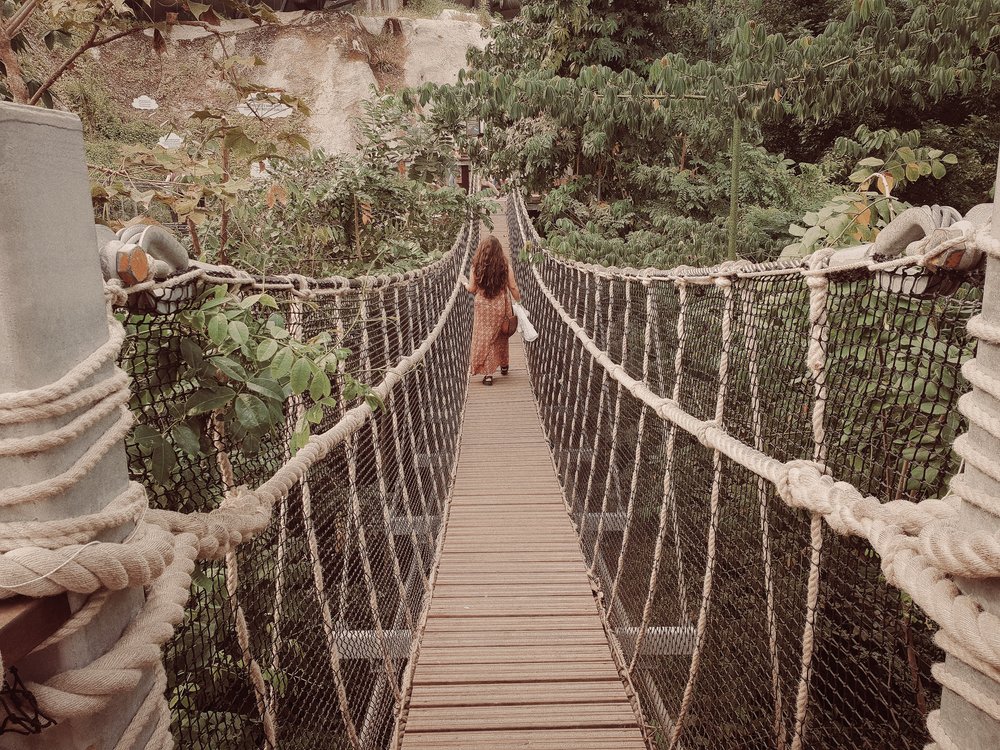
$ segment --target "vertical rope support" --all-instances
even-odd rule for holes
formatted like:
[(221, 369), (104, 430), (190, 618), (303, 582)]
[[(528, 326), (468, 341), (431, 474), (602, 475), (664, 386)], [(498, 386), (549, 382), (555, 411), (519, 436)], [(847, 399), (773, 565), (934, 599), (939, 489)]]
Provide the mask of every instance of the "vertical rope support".
[[(278, 505), (278, 532), (273, 626), (271, 636), (271, 673), (275, 675), (280, 674), (282, 639), (282, 616), (285, 588), (285, 560), (287, 553), (287, 539), (288, 493), (283, 493)], [(299, 342), (303, 336), (304, 313), (303, 300), (311, 297), (308, 278), (299, 276), (295, 278), (297, 289), (292, 291), (292, 300), (289, 308), (288, 329), (291, 337)], [(288, 398), (287, 406), (286, 429), (289, 439), (285, 446), (284, 455), (285, 462), (291, 458), (290, 442), (299, 421), (304, 416), (304, 404), (302, 398), (293, 395)], [(272, 687), (270, 698), (273, 712), (277, 715), (279, 692)], [(301, 487), (307, 481), (305, 477), (299, 482)]]
[[(393, 574), (397, 586), (400, 602), (406, 602), (408, 598), (400, 566), (389, 509), (387, 484), (385, 478), (384, 462), (377, 415), (373, 415), (369, 422), (371, 431), (372, 441), (382, 517)], [(363, 363), (366, 381), (371, 382), (373, 374), (370, 349), (371, 342), (366, 323), (368, 320), (367, 295), (361, 294), (360, 313), (362, 324), (362, 349), (364, 353)], [(404, 607), (406, 624), (409, 630), (413, 630), (413, 620), (409, 607)], [(380, 292), (380, 305), (384, 310), (384, 301)]]
[[(630, 543), (635, 501), (637, 493), (645, 425), (648, 409), (642, 404), (637, 428), (636, 445), (636, 455), (631, 476), (626, 511), (625, 526), (615, 575), (610, 594), (610, 603), (613, 604), (617, 597), (622, 574)], [(646, 317), (643, 340), (642, 381), (648, 383), (649, 376), (652, 330), (654, 311), (653, 297), (649, 279), (643, 279), (643, 285), (646, 297), (645, 304)]]
[[(657, 538), (655, 543), (648, 590), (630, 664), (628, 670), (631, 675), (636, 666), (650, 622), (659, 576), (669, 517), (672, 516), (678, 572), (678, 592), (682, 619), (685, 624), (690, 622), (687, 606), (687, 598), (674, 502), (672, 469), (674, 448), (676, 443), (677, 425), (671, 422), (668, 428), (668, 436), (665, 452), (663, 489)], [(679, 401), (683, 376), (683, 361), (686, 339), (685, 327), (687, 290), (684, 280), (676, 280), (676, 286), (678, 295), (677, 346), (674, 361), (675, 376), (672, 397), (674, 401)]]
[[(623, 387), (618, 383), (616, 394), (613, 415), (610, 451), (606, 476), (603, 491), (603, 497), (590, 570), (593, 575), (600, 552), (600, 547), (606, 516), (608, 512), (608, 498), (610, 494), (612, 470), (616, 462), (617, 445), (621, 411), (621, 405), (623, 398)], [(629, 328), (630, 324), (631, 300), (631, 282), (625, 281), (625, 302), (626, 306), (623, 318), (621, 342), (621, 360), (623, 367), (627, 365)], [(639, 464), (637, 455), (635, 465)], [(615, 581), (619, 577), (616, 572)], [(638, 452), (642, 447), (637, 447)]]
[[(443, 496), (443, 488), (440, 487), (437, 474), (430, 465), (431, 454), (434, 449), (431, 438), (432, 429), (428, 429), (426, 417), (429, 413), (433, 419), (435, 412), (427, 402), (428, 387), (425, 367), (420, 367), (414, 373), (417, 386), (417, 400), (420, 405), (420, 424), (425, 454), (427, 456), (429, 473), (433, 487), (435, 513), (440, 515), (442, 508), (440, 501)], [(412, 300), (408, 288), (407, 301), (408, 314), (411, 320), (409, 331), (411, 339), (409, 343), (411, 352), (417, 345), (418, 339), (414, 338), (413, 320), (423, 320), (421, 312), (420, 299), (422, 295), (423, 284), (415, 295), (416, 301)], [(421, 340), (425, 334), (421, 330)]]
[[(568, 476), (572, 457), (570, 448), (577, 420), (577, 410), (580, 405), (580, 394), (584, 361), (586, 354), (574, 339), (570, 339), (569, 346), (571, 355), (579, 351), (579, 358), (577, 363), (576, 374), (572, 381), (572, 397), (569, 397), (568, 390), (564, 408), (560, 416), (560, 423), (557, 428), (557, 445), (566, 446), (564, 458), (560, 451), (560, 463), (565, 464), (560, 466), (560, 478)], [(585, 322), (590, 300), (590, 275), (586, 274), (584, 280), (583, 301), (584, 299), (583, 318)], [(571, 402), (573, 406), (572, 416), (567, 419), (566, 414)], [(564, 488), (564, 492), (568, 495), (568, 483)]]
[[(399, 492), (409, 530), (409, 534), (424, 591), (428, 591), (428, 580), (420, 541), (417, 536), (411, 505), (409, 489), (405, 480), (403, 460), (403, 450), (399, 427), (398, 410), (394, 407), (396, 400), (395, 388), (388, 396), (387, 407), (391, 415), (392, 433), (398, 465)], [(388, 330), (388, 318), (384, 292), (381, 316), (383, 332), (383, 341), (387, 355), (390, 350), (390, 340)], [(429, 520), (425, 516), (424, 521), (425, 525), (429, 525)], [(396, 294), (398, 314), (398, 288)]]
[[(236, 547), (230, 547), (225, 557), (226, 579), (227, 593), (233, 608), (237, 641), (254, 690), (256, 704), (262, 720), (265, 737), (265, 748), (277, 748), (276, 719), (271, 708), (268, 690), (259, 664), (252, 653), (250, 641), (249, 627), (239, 597), (239, 575), (237, 551)], [(224, 441), (224, 430), (223, 423), (214, 413), (210, 421), (212, 441), (216, 451), (216, 463), (219, 469), (222, 482), (227, 492), (234, 490), (236, 485), (234, 471)]]
[[(787, 730), (783, 716), (783, 702), (780, 683), (780, 661), (777, 642), (777, 628), (774, 593), (774, 583), (770, 534), (769, 508), (770, 486), (767, 480), (759, 475), (754, 475), (758, 503), (761, 538), (761, 549), (764, 577), (769, 652), (772, 675), (772, 692), (774, 700), (774, 731), (777, 750), (785, 750), (787, 743)], [(763, 453), (764, 446), (761, 410), (759, 367), (759, 349), (757, 335), (756, 318), (753, 313), (756, 301), (753, 288), (749, 287), (741, 297), (741, 306), (748, 357), (748, 373), (750, 394), (751, 422), (755, 448)]]
[[(350, 523), (348, 529), (353, 523), (357, 536), (357, 547), (362, 566), (364, 582), (367, 589), (369, 608), (379, 645), (382, 652), (384, 667), (387, 675), (396, 675), (382, 622), (377, 586), (370, 562), (368, 545), (358, 486), (355, 443), (357, 433), (353, 433), (343, 442), (348, 473), (348, 491), (350, 502)], [(340, 296), (335, 298), (337, 334), (337, 346), (343, 346), (345, 334), (342, 318), (340, 312)], [(389, 681), (397, 704), (400, 697), (399, 686), (393, 676)], [(342, 418), (347, 410), (342, 390), (338, 394)], [(344, 375), (345, 365), (344, 360), (340, 360), (338, 367), (341, 383)]]
[[(586, 416), (589, 410), (595, 365), (593, 357), (588, 357), (585, 352), (582, 356), (588, 360), (588, 371), (585, 385), (586, 391), (583, 399), (580, 425), (576, 423), (577, 411), (574, 409), (574, 419), (570, 431), (570, 435), (577, 434), (576, 448), (577, 458), (573, 473), (573, 479), (569, 486), (570, 491), (567, 495), (571, 500), (571, 506), (576, 514), (577, 487), (579, 480), (579, 472), (582, 461), (580, 455), (582, 451), (586, 432), (585, 425)], [(601, 285), (595, 277), (596, 290), (593, 317), (593, 329), (595, 338), (600, 325), (599, 318), (601, 306)], [(584, 533), (586, 517), (581, 515), (580, 534)], [(580, 405), (578, 395), (576, 406)], [(586, 499), (585, 497), (583, 513), (585, 511)]]
[[(825, 429), (825, 412), (827, 397), (826, 349), (829, 335), (828, 316), (828, 275), (819, 272), (806, 275), (809, 294), (810, 339), (807, 355), (807, 366), (814, 383), (814, 401), (811, 416), (811, 422), (814, 446), (813, 460), (825, 467), (827, 452)], [(823, 523), (821, 515), (813, 513), (810, 522), (811, 555), (807, 589), (806, 618), (803, 634), (801, 670), (796, 700), (796, 717), (791, 750), (801, 750), (804, 741), (807, 717), (812, 658), (814, 651), (815, 629), (820, 587), (820, 569), (823, 541)], [(826, 266), (833, 251), (828, 249), (813, 255), (810, 264), (810, 271), (819, 271)]]
[[(682, 735), (685, 719), (694, 695), (710, 612), (720, 510), (720, 501), (722, 478), (722, 455), (716, 449), (713, 453), (713, 478), (710, 500), (710, 519), (707, 544), (706, 570), (703, 583), (702, 598), (696, 630), (696, 638), (688, 678), (671, 736), (669, 748), (676, 747)], [(714, 282), (722, 289), (724, 300), (721, 328), (721, 343), (718, 386), (714, 423), (719, 426), (723, 425), (725, 402), (728, 386), (729, 355), (731, 342), (733, 301), (731, 278), (719, 276)]]
[[(416, 429), (414, 424), (408, 385), (403, 384), (403, 398), (409, 447), (421, 505), (428, 544), (432, 550), (434, 546), (434, 536), (423, 478), (417, 459), (418, 453), (416, 438)], [(400, 351), (404, 351), (403, 320), (400, 292), (398, 286), (393, 294), (397, 313), (400, 317), (400, 324), (397, 330), (397, 338)], [(412, 344), (413, 338), (410, 304), (407, 298), (407, 310), (406, 323), (410, 334), (406, 337), (409, 344)]]
[[(584, 495), (583, 522), (580, 527), (581, 535), (585, 533), (589, 521), (591, 494), (597, 465), (597, 458), (602, 446), (602, 429), (604, 420), (605, 402), (606, 392), (611, 388), (606, 369), (601, 366), (600, 389), (597, 411), (597, 422), (594, 432), (594, 440), (591, 453), (591, 458)], [(607, 311), (604, 322), (604, 350), (608, 351), (610, 346), (614, 293), (614, 279), (608, 279), (608, 292)], [(597, 558), (592, 558), (590, 570), (592, 570)], [(609, 459), (608, 471), (610, 475), (611, 460)], [(606, 509), (606, 495), (602, 504)], [(597, 330), (595, 325), (595, 337)]]
[[(351, 747), (355, 750), (360, 750), (361, 746), (346, 692), (346, 685), (341, 666), (342, 660), (336, 636), (337, 623), (335, 623), (326, 591), (324, 574), (318, 541), (313, 520), (310, 485), (307, 472), (300, 484), (300, 494), (304, 526), (317, 599), (320, 607), (329, 664), (334, 678), (338, 707)], [(338, 610), (338, 623), (343, 616), (345, 583), (342, 579)], [(336, 297), (335, 314), (339, 333), (342, 339), (343, 326), (340, 318), (339, 297)], [(343, 567), (346, 572), (350, 551), (348, 534), (342, 551), (344, 562)]]

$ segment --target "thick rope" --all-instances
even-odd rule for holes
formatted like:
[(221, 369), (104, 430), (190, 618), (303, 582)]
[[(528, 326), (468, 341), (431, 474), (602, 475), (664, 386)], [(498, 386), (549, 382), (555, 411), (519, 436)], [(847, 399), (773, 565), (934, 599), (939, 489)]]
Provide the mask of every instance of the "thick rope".
[[(761, 534), (761, 552), (765, 591), (765, 614), (768, 632), (768, 647), (771, 671), (771, 687), (774, 704), (774, 736), (777, 750), (784, 750), (787, 746), (787, 731), (784, 720), (783, 699), (781, 687), (780, 656), (778, 650), (778, 636), (774, 589), (774, 576), (771, 543), (769, 488), (765, 479), (755, 474), (755, 490), (757, 495), (759, 512), (759, 526)], [(760, 451), (764, 449), (763, 427), (761, 413), (759, 358), (759, 346), (757, 336), (757, 326), (751, 317), (755, 304), (755, 296), (752, 289), (748, 289), (742, 297), (742, 311), (748, 360), (748, 374), (750, 393), (751, 425), (754, 439), (754, 448)]]
[[(808, 277), (810, 335), (806, 364), (814, 384), (814, 400), (811, 415), (811, 422), (814, 448), (813, 459), (824, 472), (827, 453), (825, 426), (825, 413), (827, 398), (826, 348), (829, 336), (828, 317), (828, 296), (829, 276), (817, 274)], [(819, 597), (820, 571), (823, 541), (823, 517), (814, 512), (810, 519), (810, 565), (808, 578), (805, 622), (802, 640), (802, 652), (799, 682), (796, 699), (796, 713), (791, 750), (801, 750), (805, 735), (812, 659), (814, 651), (816, 622)], [(826, 266), (833, 251), (825, 250), (814, 254), (810, 260), (810, 271), (818, 271)]]
[[(668, 428), (663, 485), (663, 499), (660, 506), (658, 530), (651, 566), (649, 584), (631, 661), (628, 668), (630, 673), (634, 671), (642, 650), (642, 645), (651, 620), (653, 606), (657, 590), (669, 515), (673, 514), (673, 523), (679, 582), (678, 593), (683, 622), (687, 624), (691, 621), (687, 611), (687, 593), (683, 578), (683, 571), (675, 508), (673, 481), (674, 450), (676, 438), (676, 425), (670, 424)], [(685, 347), (686, 285), (681, 281), (677, 286), (679, 309), (677, 324), (678, 345), (675, 353), (673, 399), (679, 399), (683, 377), (683, 359)]]
[[(641, 405), (636, 438), (636, 459), (633, 464), (625, 515), (625, 525), (614, 578), (609, 599), (612, 603), (617, 600), (619, 588), (630, 544), (634, 515), (634, 506), (637, 493), (640, 469), (642, 462), (642, 450), (646, 418), (649, 409)], [(643, 351), (642, 379), (648, 382), (652, 341), (653, 323), (655, 316), (654, 296), (648, 286), (644, 284), (646, 317), (643, 340)]]
[[(672, 729), (669, 746), (672, 750), (679, 743), (684, 727), (684, 722), (691, 705), (698, 677), (702, 653), (704, 648), (712, 599), (720, 509), (722, 478), (722, 455), (716, 448), (713, 452), (713, 477), (710, 495), (710, 516), (707, 543), (707, 553), (701, 603), (696, 629), (695, 644), (690, 663), (688, 679), (684, 689), (680, 707)], [(721, 321), (721, 335), (718, 383), (714, 422), (719, 425), (723, 423), (728, 385), (729, 359), (732, 336), (733, 297), (731, 280), (721, 277), (716, 282), (723, 294), (723, 309)]]

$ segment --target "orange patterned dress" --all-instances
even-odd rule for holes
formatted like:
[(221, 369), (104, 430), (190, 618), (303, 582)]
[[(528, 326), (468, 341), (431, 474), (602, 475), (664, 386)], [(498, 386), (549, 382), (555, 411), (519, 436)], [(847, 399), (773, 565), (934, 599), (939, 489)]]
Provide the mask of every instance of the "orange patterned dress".
[(517, 299), (520, 296), (512, 270), (508, 264), (508, 287), (493, 298), (488, 298), (473, 278), (469, 291), (475, 294), (474, 314), (470, 361), (470, 371), (472, 375), (491, 375), (500, 367), (509, 365), (509, 338), (500, 332), (508, 304), (508, 288), (512, 291)]

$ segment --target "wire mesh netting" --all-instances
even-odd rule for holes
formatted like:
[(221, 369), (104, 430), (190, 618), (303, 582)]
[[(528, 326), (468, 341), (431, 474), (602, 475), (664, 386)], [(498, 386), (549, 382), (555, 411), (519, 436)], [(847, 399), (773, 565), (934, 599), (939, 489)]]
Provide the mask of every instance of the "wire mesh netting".
[[(712, 450), (650, 409), (595, 360), (546, 296), (549, 292), (597, 346), (635, 378), (701, 420), (719, 420), (727, 433), (778, 461), (815, 458), (818, 451), (811, 419), (818, 381), (806, 366), (810, 338), (809, 289), (800, 268), (775, 265), (770, 276), (731, 279), (728, 367), (724, 364), (722, 319), (727, 297), (719, 284), (684, 284), (579, 266), (542, 254), (522, 201), (508, 202), (511, 248), (530, 251), (518, 269), (519, 284), (542, 338), (528, 349), (529, 370), (559, 475), (587, 559), (603, 591), (605, 615), (659, 747), (680, 739), (684, 748), (921, 748), (926, 742), (925, 716), (940, 699), (929, 669), (941, 656), (932, 641), (934, 626), (908, 596), (886, 584), (878, 557), (865, 540), (837, 535), (781, 501), (770, 482)], [(959, 465), (949, 447), (963, 425), (955, 403), (967, 387), (959, 368), (974, 352), (964, 324), (981, 309), (983, 271), (924, 275), (911, 268), (892, 271), (850, 271), (829, 276), (825, 346), (825, 456), (830, 474), (883, 501), (940, 498)], [(814, 616), (807, 616), (810, 582), (819, 587)]]
[[(411, 638), (427, 600), (427, 588), (455, 463), (466, 384), (471, 304), (463, 294), (448, 308), (465, 257), (478, 240), (478, 226), (464, 229), (451, 253), (425, 270), (396, 277), (311, 282), (308, 296), (274, 292), (279, 311), (305, 340), (327, 331), (334, 347), (345, 350), (339, 382), (332, 383), (335, 404), (323, 409), (312, 432), (328, 431), (364, 396), (340, 397), (349, 376), (372, 386), (426, 341), (444, 315), (443, 328), (418, 365), (407, 373), (362, 426), (343, 440), (278, 501), (266, 530), (224, 560), (199, 562), (185, 619), (164, 651), (173, 734), (178, 747), (205, 750), (239, 750), (272, 746), (266, 725), (274, 726), (275, 743), (283, 749), (382, 748), (390, 744), (404, 673), (411, 655)], [(235, 486), (258, 487), (292, 456), (296, 425), (313, 404), (309, 394), (285, 396), (282, 427), (259, 440), (226, 424), (208, 424), (212, 437), (190, 451), (178, 450), (166, 468), (142, 441), (142, 429), (127, 443), (131, 475), (146, 485), (151, 507), (193, 512), (215, 510)], [(186, 312), (194, 311), (205, 283), (197, 281), (159, 295), (134, 295), (124, 316), (127, 336), (120, 363), (133, 379), (132, 408), (141, 424), (173, 439), (178, 421), (190, 415), (188, 396), (194, 391)], [(245, 298), (257, 291), (234, 278), (230, 288)]]

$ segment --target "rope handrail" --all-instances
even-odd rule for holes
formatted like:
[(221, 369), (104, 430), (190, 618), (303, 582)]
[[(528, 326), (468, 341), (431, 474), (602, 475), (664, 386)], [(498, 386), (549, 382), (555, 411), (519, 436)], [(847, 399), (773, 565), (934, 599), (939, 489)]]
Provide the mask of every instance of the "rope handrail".
[[(800, 258), (788, 258), (762, 262), (754, 262), (743, 260), (727, 261), (711, 266), (698, 267), (683, 265), (667, 269), (652, 267), (609, 266), (581, 261), (556, 254), (549, 250), (528, 218), (527, 207), (521, 194), (514, 190), (510, 199), (524, 219), (518, 219), (519, 226), (529, 235), (529, 241), (541, 249), (547, 259), (601, 278), (644, 282), (681, 282), (698, 285), (711, 285), (719, 278), (748, 279), (789, 276), (822, 277), (861, 271), (872, 273), (920, 267), (938, 268), (951, 252), (969, 251), (979, 260), (979, 252), (995, 245), (990, 233), (990, 225), (977, 226), (965, 221), (953, 226), (959, 234), (941, 242), (936, 237), (923, 253), (907, 248), (907, 254), (889, 258), (879, 257), (874, 243), (834, 251), (824, 248)], [(980, 264), (976, 262), (961, 264), (965, 273)], [(821, 264), (814, 263), (817, 258), (828, 261)]]
[(199, 282), (249, 288), (266, 292), (284, 291), (296, 296), (312, 297), (343, 294), (351, 290), (366, 289), (378, 289), (409, 283), (418, 278), (431, 274), (455, 261), (456, 257), (461, 250), (460, 237), (441, 257), (417, 269), (389, 274), (373, 274), (349, 277), (337, 276), (310, 277), (296, 274), (276, 275), (252, 274), (230, 265), (211, 264), (195, 261), (190, 262), (191, 268), (162, 279), (152, 279), (136, 284), (126, 286), (116, 279), (106, 283), (108, 295), (119, 305), (124, 305), (130, 296), (144, 292), (156, 292), (190, 285)]

